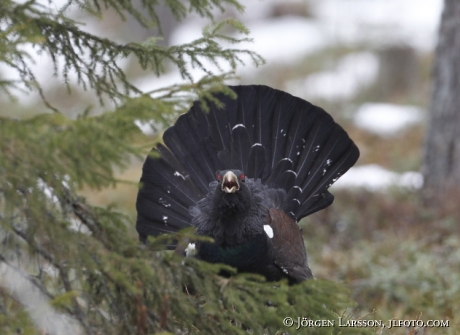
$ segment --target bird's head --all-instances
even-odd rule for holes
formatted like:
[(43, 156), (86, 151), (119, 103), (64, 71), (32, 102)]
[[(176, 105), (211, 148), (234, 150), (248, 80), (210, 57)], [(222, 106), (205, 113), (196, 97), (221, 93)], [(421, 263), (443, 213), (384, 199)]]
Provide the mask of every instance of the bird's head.
[(229, 194), (238, 192), (242, 188), (241, 184), (245, 182), (245, 175), (239, 170), (226, 170), (222, 171), (217, 171), (217, 179), (219, 183), (221, 191)]
[(227, 215), (231, 214), (242, 213), (248, 210), (251, 204), (251, 193), (246, 184), (246, 178), (243, 172), (239, 170), (223, 170), (221, 171), (217, 171), (216, 176), (218, 183), (215, 193), (215, 202), (216, 208)]

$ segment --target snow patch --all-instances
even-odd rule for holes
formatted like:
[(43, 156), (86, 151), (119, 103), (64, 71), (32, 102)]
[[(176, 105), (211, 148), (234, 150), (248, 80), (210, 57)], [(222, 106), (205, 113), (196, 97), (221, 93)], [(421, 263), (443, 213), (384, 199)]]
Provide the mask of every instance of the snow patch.
[(58, 198), (55, 194), (53, 188), (49, 186), (40, 178), (38, 178), (37, 185), (39, 190), (40, 190), (44, 193), (46, 197), (52, 201), (54, 203), (59, 203), (59, 199)]
[(345, 100), (350, 99), (354, 96), (364, 87), (372, 83), (377, 78), (379, 67), (379, 61), (376, 55), (370, 52), (358, 52), (342, 57), (338, 62), (337, 66), (332, 71), (325, 71), (312, 74), (303, 79), (298, 79), (287, 82), (287, 87), (288, 91), (295, 95), (304, 96), (309, 99)]
[(29, 278), (28, 274), (19, 269), (15, 269), (4, 263), (0, 264), (0, 277), (2, 286), (14, 296), (24, 306), (27, 313), (32, 321), (38, 329), (46, 330), (46, 334), (55, 335), (62, 334), (77, 335), (84, 333), (77, 321), (69, 316), (58, 311), (51, 306), (49, 300), (37, 287), (33, 285)]
[(346, 0), (323, 0), (311, 2), (314, 14), (327, 30), (326, 38), (338, 44), (353, 46), (367, 43), (377, 47), (389, 45), (409, 45), (425, 52), (433, 49), (435, 44), (439, 22), (443, 6), (443, 0)]
[(392, 186), (398, 186), (413, 189), (420, 189), (423, 185), (423, 178), (421, 173), (412, 171), (405, 172), (401, 174), (388, 170), (376, 164), (372, 164), (368, 165), (358, 166), (352, 168), (341, 177), (331, 188), (364, 188), (370, 191), (377, 191), (385, 189)]
[(423, 120), (424, 116), (423, 110), (417, 106), (388, 104), (384, 103), (366, 103), (359, 108), (354, 117), (354, 122), (357, 127), (382, 136), (392, 135), (397, 132), (411, 125), (417, 124)]
[(151, 136), (151, 135), (155, 135), (158, 131), (158, 130), (162, 128), (161, 124), (157, 122), (154, 120), (147, 121), (135, 120), (134, 123), (141, 131), (143, 134)]
[(70, 218), (69, 223), (70, 223), (69, 228), (71, 230), (85, 234), (91, 235), (91, 232), (88, 227), (79, 220), (80, 219), (74, 218)]

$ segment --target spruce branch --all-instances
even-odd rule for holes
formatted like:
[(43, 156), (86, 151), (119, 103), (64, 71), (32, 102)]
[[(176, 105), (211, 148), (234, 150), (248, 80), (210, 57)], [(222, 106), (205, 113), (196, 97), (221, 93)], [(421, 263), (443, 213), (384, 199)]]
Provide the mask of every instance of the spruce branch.
[[(241, 56), (248, 56), (255, 65), (263, 64), (263, 60), (258, 54), (247, 50), (223, 48), (219, 42), (225, 42), (233, 44), (250, 41), (248, 38), (237, 38), (220, 33), (228, 24), (241, 34), (248, 34), (247, 29), (235, 19), (228, 19), (203, 29), (203, 37), (186, 44), (169, 47), (157, 45), (155, 37), (142, 43), (120, 44), (106, 38), (102, 38), (80, 29), (79, 23), (63, 16), (59, 11), (58, 14), (45, 12), (33, 0), (18, 6), (9, 1), (2, 7), (3, 11), (0, 15), (0, 20), (9, 27), (1, 33), (4, 39), (8, 57), (0, 60), (18, 72), (21, 82), (28, 90), (37, 90), (48, 107), (52, 108), (45, 96), (39, 80), (34, 74), (29, 65), (33, 60), (31, 55), (21, 49), (24, 44), (32, 44), (38, 54), (48, 54), (53, 62), (54, 76), (62, 75), (66, 86), (70, 91), (71, 75), (75, 74), (77, 83), (85, 90), (94, 91), (101, 105), (104, 105), (103, 97), (107, 97), (118, 105), (127, 96), (137, 96), (143, 93), (129, 81), (119, 63), (119, 60), (134, 56), (143, 70), (150, 71), (159, 77), (165, 70), (166, 64), (173, 64), (179, 71), (183, 79), (193, 82), (188, 66), (199, 69), (210, 75), (214, 75), (203, 61), (205, 59), (222, 71), (222, 64), (228, 64), (232, 70), (244, 62)], [(10, 95), (12, 84), (1, 87)], [(130, 6), (121, 1), (128, 8), (114, 7), (120, 10), (132, 10)], [(96, 12), (100, 11), (100, 3), (95, 0)], [(191, 7), (199, 5), (191, 3)], [(108, 2), (103, 5), (113, 5)]]

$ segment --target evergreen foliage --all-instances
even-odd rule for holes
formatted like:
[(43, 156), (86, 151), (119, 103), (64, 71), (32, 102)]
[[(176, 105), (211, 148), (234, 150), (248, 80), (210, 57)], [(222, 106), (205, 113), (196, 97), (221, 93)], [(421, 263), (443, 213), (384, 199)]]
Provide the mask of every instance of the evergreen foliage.
[[(144, 26), (159, 25), (155, 10), (156, 1), (143, 0), (144, 11), (140, 12), (125, 0), (70, 0), (59, 10), (53, 11), (33, 0), (20, 4), (10, 0), (3, 0), (0, 5), (0, 62), (16, 70), (20, 79), (0, 81), (0, 89), (12, 98), (16, 89), (37, 90), (47, 104), (48, 110), (37, 110), (34, 117), (23, 119), (0, 117), (0, 270), (5, 274), (14, 272), (27, 282), (25, 294), (30, 295), (36, 289), (55, 311), (75, 320), (74, 333), (95, 334), (151, 334), (163, 332), (178, 334), (266, 334), (299, 333), (322, 334), (363, 334), (368, 330), (352, 328), (333, 328), (285, 328), (282, 322), (284, 317), (337, 320), (340, 314), (351, 304), (346, 291), (338, 284), (313, 280), (294, 286), (288, 286), (286, 282), (266, 283), (259, 276), (245, 274), (223, 279), (218, 274), (223, 265), (213, 265), (193, 259), (183, 259), (169, 252), (159, 251), (162, 239), (150, 239), (146, 247), (139, 244), (133, 230), (134, 219), (112, 208), (97, 208), (76, 194), (80, 187), (102, 188), (116, 184), (115, 169), (125, 167), (132, 155), (143, 156), (145, 149), (132, 141), (140, 132), (133, 122), (153, 119), (163, 125), (170, 123), (178, 112), (184, 111), (193, 99), (209, 99), (212, 91), (225, 89), (222, 84), (232, 73), (211, 73), (194, 83), (189, 73), (190, 65), (205, 70), (202, 59), (206, 58), (217, 64), (228, 63), (234, 70), (245, 54), (257, 64), (263, 63), (261, 57), (247, 50), (221, 48), (219, 41), (237, 43), (246, 39), (224, 35), (222, 29), (229, 24), (242, 34), (248, 32), (238, 21), (228, 19), (205, 28), (202, 38), (188, 44), (170, 47), (157, 46), (154, 40), (139, 44), (122, 45), (81, 30), (80, 24), (65, 15), (69, 6), (79, 6), (89, 14), (102, 16), (105, 8), (112, 8), (123, 18), (132, 15)], [(47, 102), (40, 83), (28, 65), (32, 57), (24, 46), (33, 46), (34, 51), (52, 56), (56, 75), (61, 75), (70, 91), (69, 73), (74, 70), (82, 87), (95, 92), (102, 104), (106, 96), (118, 104), (115, 110), (96, 116), (85, 113), (72, 120)], [(6, 285), (6, 276), (0, 279), (0, 333), (15, 334), (19, 326), (24, 334), (58, 334), (59, 330), (40, 328), (29, 309)], [(142, 68), (161, 76), (167, 64), (177, 67), (187, 83), (144, 94), (129, 81), (116, 61), (127, 56), (135, 56)], [(229, 5), (241, 11), (242, 5), (232, 0), (190, 1), (188, 9), (181, 1), (167, 0), (166, 4), (179, 19), (191, 11), (212, 19), (214, 8), (222, 9)]]

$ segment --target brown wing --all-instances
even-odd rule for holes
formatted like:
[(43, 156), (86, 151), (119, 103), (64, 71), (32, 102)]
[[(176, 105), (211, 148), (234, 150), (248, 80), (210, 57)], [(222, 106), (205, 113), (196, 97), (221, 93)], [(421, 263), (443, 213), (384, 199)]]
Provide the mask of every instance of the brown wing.
[(314, 277), (313, 276), (307, 262), (307, 256), (302, 235), (300, 229), (294, 220), (282, 210), (271, 208), (269, 212), (270, 221), (269, 224), (273, 230), (273, 236), (271, 239), (275, 264), (286, 274), (291, 278), (298, 282)]

